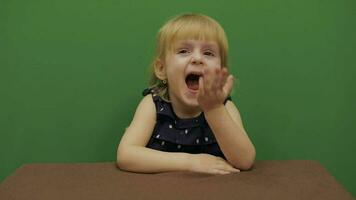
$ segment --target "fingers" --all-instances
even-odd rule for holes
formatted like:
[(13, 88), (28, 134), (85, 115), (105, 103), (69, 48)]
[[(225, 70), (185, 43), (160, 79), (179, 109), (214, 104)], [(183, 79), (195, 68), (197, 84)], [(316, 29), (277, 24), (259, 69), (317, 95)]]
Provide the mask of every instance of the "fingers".
[(225, 68), (206, 67), (203, 70), (202, 76), (199, 77), (199, 81), (198, 102), (200, 107), (205, 111), (215, 107), (222, 104), (231, 92), (233, 85), (233, 76), (229, 74), (228, 70)]
[(226, 83), (223, 88), (223, 90), (226, 94), (230, 94), (231, 91), (233, 86), (234, 78), (232, 75), (229, 75), (227, 78)]
[(213, 79), (216, 77), (213, 77), (213, 72), (212, 74), (211, 69), (207, 68), (206, 67), (203, 71), (203, 77), (204, 89), (203, 87), (205, 94), (209, 94), (210, 90), (211, 91), (214, 81)]
[(218, 163), (215, 169), (218, 174), (225, 173), (235, 173), (240, 172), (240, 170), (236, 168), (235, 168), (229, 163), (227, 161), (220, 157), (218, 157)]
[[(230, 80), (229, 79), (229, 74), (227, 69), (225, 68), (220, 69), (218, 68), (214, 69), (206, 68), (204, 69), (203, 70), (203, 80), (205, 93), (207, 93), (211, 91), (214, 91), (223, 89), (226, 85), (227, 81), (232, 81)], [(230, 86), (232, 87), (232, 84), (227, 86), (231, 87)]]
[(202, 97), (203, 96), (205, 95), (205, 90), (204, 81), (203, 77), (199, 77), (199, 83), (198, 96)]
[(192, 163), (196, 165), (191, 165), (193, 166), (191, 170), (197, 172), (201, 172), (211, 174), (217, 174), (222, 175), (240, 172), (240, 170), (235, 168), (227, 161), (224, 158), (208, 154), (197, 154), (192, 157), (194, 158), (198, 158)]
[(213, 90), (213, 91), (217, 92), (221, 90), (222, 89), (221, 84), (221, 73), (220, 69), (216, 69), (214, 73), (215, 73), (214, 78)]
[(220, 73), (220, 88), (222, 89), (226, 82), (226, 79), (228, 75), (228, 72), (226, 68), (223, 68)]
[(227, 175), (227, 174), (236, 173), (240, 172), (240, 170), (233, 168), (235, 169), (213, 169), (211, 173), (212, 174)]
[(224, 175), (231, 174), (231, 172), (223, 170), (218, 169), (214, 169), (212, 172), (212, 174)]
[(234, 172), (232, 173), (236, 172), (240, 172), (240, 170), (235, 168), (231, 165), (225, 161), (223, 162), (225, 163), (220, 164), (219, 169), (226, 170), (224, 171)]
[(227, 70), (225, 68), (221, 69), (217, 69), (219, 68), (215, 69), (214, 84), (214, 85), (213, 89), (217, 91), (217, 90), (221, 90), (222, 89), (224, 85), (226, 80)]

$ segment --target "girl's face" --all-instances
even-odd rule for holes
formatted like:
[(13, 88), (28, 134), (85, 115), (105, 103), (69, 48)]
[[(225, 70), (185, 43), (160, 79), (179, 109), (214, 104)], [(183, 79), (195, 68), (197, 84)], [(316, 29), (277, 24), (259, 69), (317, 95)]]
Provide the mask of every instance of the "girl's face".
[(197, 97), (199, 86), (199, 78), (202, 74), (203, 68), (210, 68), (212, 69), (221, 68), (221, 58), (219, 54), (219, 45), (214, 41), (186, 40), (175, 41), (173, 51), (167, 55), (164, 64), (166, 68), (166, 74), (168, 82), (169, 95), (171, 102), (181, 108), (191, 109), (192, 108), (199, 108)]

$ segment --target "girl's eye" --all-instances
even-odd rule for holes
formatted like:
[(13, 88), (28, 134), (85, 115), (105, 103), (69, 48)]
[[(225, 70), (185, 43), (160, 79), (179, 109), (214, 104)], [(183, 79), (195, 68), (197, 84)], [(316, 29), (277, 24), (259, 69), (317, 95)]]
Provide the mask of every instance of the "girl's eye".
[(210, 56), (214, 56), (215, 54), (213, 52), (207, 51), (203, 53), (205, 54), (204, 55)]
[(182, 49), (177, 52), (180, 54), (184, 54), (190, 52), (186, 49)]

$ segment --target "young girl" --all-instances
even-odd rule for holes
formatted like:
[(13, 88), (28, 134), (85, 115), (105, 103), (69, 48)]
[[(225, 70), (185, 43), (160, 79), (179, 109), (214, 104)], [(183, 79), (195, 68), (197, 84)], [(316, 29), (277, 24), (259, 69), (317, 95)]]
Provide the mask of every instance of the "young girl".
[(250, 169), (254, 163), (255, 155), (255, 149), (243, 126), (239, 112), (229, 96), (233, 83), (233, 76), (228, 73), (227, 66), (227, 53), (228, 47), (226, 35), (219, 23), (207, 16), (199, 14), (185, 14), (169, 20), (159, 31), (155, 57), (152, 66), (151, 86), (143, 92), (144, 97), (139, 104), (131, 124), (126, 130), (119, 145), (117, 155), (117, 163), (119, 168), (129, 171), (147, 173), (152, 173), (174, 171), (188, 171), (215, 174), (227, 174)]

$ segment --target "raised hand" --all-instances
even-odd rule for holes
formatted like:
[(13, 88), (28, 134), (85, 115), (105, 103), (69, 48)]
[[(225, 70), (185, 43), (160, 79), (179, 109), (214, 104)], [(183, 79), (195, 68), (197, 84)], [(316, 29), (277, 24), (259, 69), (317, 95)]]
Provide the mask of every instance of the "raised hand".
[(201, 109), (205, 112), (215, 108), (223, 104), (225, 100), (232, 90), (234, 77), (230, 74), (228, 72), (226, 68), (217, 69), (213, 69), (205, 68), (203, 71), (203, 76), (199, 77), (199, 81), (198, 102)]

